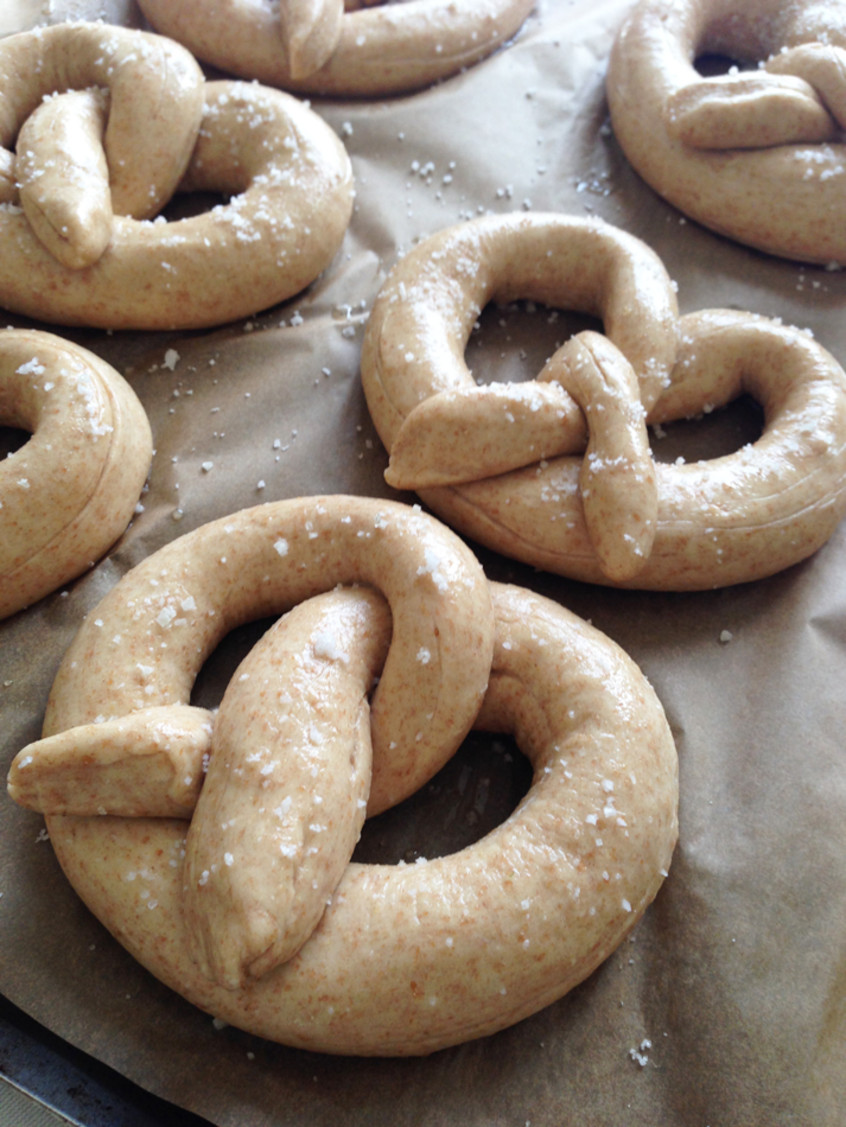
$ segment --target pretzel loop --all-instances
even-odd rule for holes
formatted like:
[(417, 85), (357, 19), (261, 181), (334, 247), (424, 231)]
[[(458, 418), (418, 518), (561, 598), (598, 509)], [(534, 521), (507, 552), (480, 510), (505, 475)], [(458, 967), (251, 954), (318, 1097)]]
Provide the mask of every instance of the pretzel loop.
[[(51, 691), (43, 739), (18, 753), (8, 777), (12, 797), (47, 814), (51, 841), (72, 884), (108, 928), (159, 978), (222, 1019), (287, 1044), (333, 1052), (408, 1055), (428, 1052), (503, 1028), (558, 998), (593, 970), (641, 917), (666, 876), (677, 834), (677, 766), (672, 737), (655, 693), (631, 661), (607, 639), (554, 603), (518, 589), (489, 584), (462, 543), (433, 519), (389, 502), (337, 497), (284, 502), (234, 514), (166, 546), (124, 578), (80, 630)], [(535, 768), (531, 790), (507, 822), (461, 852), (412, 865), (360, 865), (350, 859), (368, 804), (373, 743), (373, 787), (395, 799), (421, 783), (471, 726), (512, 733)], [(299, 601), (268, 630), (235, 672), (215, 717), (186, 703), (196, 664), (233, 621)], [(382, 588), (347, 586), (323, 591), (358, 574)], [(172, 774), (203, 782), (174, 796)], [(126, 794), (146, 774), (139, 793)]]
[[(492, 626), (479, 564), (459, 540), (428, 517), (393, 503), (335, 496), (256, 507), (235, 520), (226, 518), (205, 526), (133, 571), (133, 584), (144, 591), (148, 628), (137, 645), (138, 668), (118, 696), (104, 683), (99, 704), (74, 719), (73, 724), (91, 722), (98, 714), (119, 715), (170, 703), (187, 703), (195, 675), (220, 638), (237, 623), (271, 613), (339, 583), (370, 582), (387, 594), (394, 618), (394, 639), (373, 703), (377, 746), (394, 743), (404, 751), (390, 755), (370, 794), (371, 810), (385, 809), (409, 793), (421, 764), (430, 775), (450, 753), (443, 748), (464, 736), (484, 690)], [(76, 645), (94, 644), (92, 659), (108, 664), (108, 642), (103, 650), (97, 630), (82, 633)], [(466, 688), (463, 707), (440, 689), (452, 676)], [(447, 596), (455, 592), (463, 596), (447, 622)], [(163, 568), (173, 581), (166, 589), (157, 577), (156, 568)], [(384, 698), (394, 698), (383, 722), (380, 718)], [(172, 639), (167, 653), (157, 656), (161, 640)], [(62, 698), (71, 688), (61, 688), (61, 677), (55, 692)], [(193, 563), (183, 558), (189, 550), (195, 554)], [(66, 672), (71, 681), (78, 675), (70, 667)]]

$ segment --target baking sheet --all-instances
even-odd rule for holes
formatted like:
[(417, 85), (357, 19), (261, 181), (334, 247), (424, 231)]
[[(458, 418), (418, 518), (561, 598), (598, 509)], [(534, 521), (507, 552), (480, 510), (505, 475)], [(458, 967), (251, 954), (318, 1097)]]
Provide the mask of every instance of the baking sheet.
[[(669, 879), (629, 941), (571, 995), (510, 1031), (420, 1060), (353, 1060), (290, 1050), (217, 1025), (157, 983), (112, 941), (63, 880), (39, 818), (6, 801), (0, 821), (0, 991), (42, 1024), (151, 1091), (222, 1126), (363, 1124), (558, 1127), (563, 1123), (716, 1125), (841, 1124), (846, 1106), (846, 750), (846, 527), (812, 559), (768, 580), (726, 590), (682, 595), (617, 592), (576, 584), (480, 551), (488, 574), (547, 594), (591, 620), (630, 652), (651, 679), (667, 711), (680, 750), (681, 836)], [(809, 329), (842, 363), (846, 361), (846, 275), (768, 258), (710, 234), (665, 205), (630, 171), (608, 125), (602, 83), (608, 49), (628, 3), (617, 0), (544, 0), (510, 48), (431, 91), (375, 102), (311, 101), (345, 141), (354, 165), (358, 199), (349, 232), (334, 265), (310, 290), (284, 306), (211, 332), (179, 334), (64, 333), (114, 364), (129, 379), (149, 414), (157, 449), (142, 512), (110, 555), (84, 578), (0, 626), (0, 741), (4, 770), (20, 746), (37, 737), (53, 673), (82, 618), (127, 570), (162, 544), (212, 518), (266, 500), (331, 491), (396, 497), (381, 478), (387, 459), (369, 421), (357, 374), (362, 327), (380, 285), (397, 256), (427, 234), (476, 213), (532, 209), (601, 216), (648, 241), (678, 282), (681, 311), (725, 305), (773, 316)], [(454, 848), (500, 817), (524, 781), (509, 748), (472, 743), (416, 803), (367, 827), (362, 851), (387, 858)], [(570, 322), (512, 307), (488, 311), (471, 347), (492, 378), (517, 377), (544, 355)], [(750, 419), (729, 411), (702, 432), (684, 427), (655, 443), (658, 457), (716, 449), (745, 435)], [(197, 689), (199, 703), (212, 704), (253, 634), (245, 627), (214, 656)], [(131, 6), (76, 2), (77, 13), (140, 23)], [(58, 18), (62, 7), (54, 1), (33, 18)]]

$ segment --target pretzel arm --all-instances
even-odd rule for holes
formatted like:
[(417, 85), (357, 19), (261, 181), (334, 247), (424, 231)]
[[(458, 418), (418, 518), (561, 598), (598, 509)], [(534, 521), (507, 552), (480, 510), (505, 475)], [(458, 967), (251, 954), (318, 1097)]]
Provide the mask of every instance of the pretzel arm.
[(211, 745), (212, 719), (207, 710), (179, 705), (148, 709), (100, 723), (82, 725), (29, 744), (17, 754), (10, 768), (8, 784), (10, 796), (22, 806), (47, 814), (83, 816), (107, 815), (130, 817), (190, 817), (199, 794)]
[(25, 121), (19, 133), (16, 167), (21, 202), (31, 226), (44, 246), (58, 262), (73, 269), (81, 269), (98, 261), (111, 239), (113, 217), (108, 168), (102, 141), (108, 105), (106, 96), (101, 91), (89, 90), (65, 93), (46, 100)]
[(832, 139), (837, 135), (839, 127), (812, 85), (802, 79), (788, 75), (744, 74), (704, 80), (682, 88), (667, 100), (667, 121), (670, 134), (690, 148), (706, 150), (753, 149), (803, 142), (816, 143)]
[(385, 602), (373, 591), (344, 589), (314, 598), (294, 608), (271, 628), (245, 659), (231, 681), (218, 713), (209, 771), (187, 838), (184, 900), (189, 941), (197, 962), (211, 978), (234, 990), (290, 958), (313, 931), (352, 854), (364, 821), (371, 776), (370, 713), (366, 698), (384, 661), (391, 635), (391, 615)]

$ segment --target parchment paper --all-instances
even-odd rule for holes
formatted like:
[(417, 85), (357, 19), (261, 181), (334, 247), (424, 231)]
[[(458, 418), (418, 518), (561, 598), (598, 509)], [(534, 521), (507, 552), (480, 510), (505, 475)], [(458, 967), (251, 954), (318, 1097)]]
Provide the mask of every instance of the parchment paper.
[[(591, 620), (631, 653), (651, 679), (667, 711), (680, 750), (681, 836), (669, 879), (631, 939), (572, 995), (511, 1030), (425, 1059), (404, 1061), (336, 1058), (289, 1050), (216, 1025), (138, 968), (88, 913), (59, 872), (40, 818), (5, 801), (0, 822), (0, 990), (39, 1022), (150, 1090), (223, 1126), (392, 1124), (530, 1127), (651, 1125), (761, 1127), (842, 1124), (846, 1110), (846, 693), (846, 527), (816, 557), (771, 579), (726, 590), (687, 595), (617, 592), (573, 583), (479, 552), (489, 574), (548, 594)], [(387, 459), (369, 421), (357, 373), (362, 328), (377, 290), (397, 256), (424, 235), (479, 212), (531, 209), (600, 215), (648, 241), (677, 280), (682, 311), (723, 305), (755, 311), (806, 327), (843, 363), (846, 359), (846, 275), (772, 259), (719, 238), (680, 217), (635, 177), (608, 127), (602, 82), (608, 49), (628, 4), (622, 0), (545, 0), (509, 49), (432, 90), (388, 101), (311, 103), (341, 135), (353, 159), (358, 195), (352, 224), (334, 266), (305, 294), (248, 322), (194, 334), (65, 333), (110, 361), (129, 379), (149, 413), (157, 448), (143, 511), (110, 555), (84, 578), (0, 626), (0, 743), (4, 772), (19, 747), (37, 737), (52, 677), (82, 618), (128, 569), (156, 548), (211, 518), (263, 501), (326, 491), (394, 497), (381, 478)], [(462, 844), (507, 812), (526, 782), (509, 748), (483, 741), (471, 744), (420, 799), (366, 829), (362, 855), (408, 857)], [(490, 310), (471, 348), (493, 377), (532, 375), (567, 323), (521, 309)], [(750, 420), (729, 411), (702, 433), (691, 424), (655, 442), (657, 456), (694, 455), (742, 440)], [(228, 641), (201, 677), (197, 699), (210, 705), (251, 636), (243, 631)]]

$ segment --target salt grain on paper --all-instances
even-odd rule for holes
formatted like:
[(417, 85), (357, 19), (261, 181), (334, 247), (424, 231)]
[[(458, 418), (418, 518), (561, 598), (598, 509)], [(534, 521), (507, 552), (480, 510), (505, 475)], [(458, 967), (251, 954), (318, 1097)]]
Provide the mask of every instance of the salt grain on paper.
[(649, 1062), (648, 1051), (652, 1046), (652, 1041), (648, 1038), (644, 1038), (638, 1047), (629, 1048), (629, 1057), (634, 1061), (643, 1069)]

